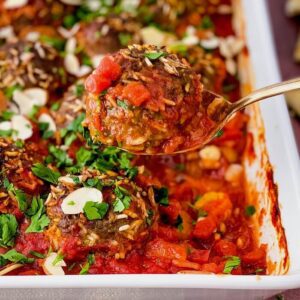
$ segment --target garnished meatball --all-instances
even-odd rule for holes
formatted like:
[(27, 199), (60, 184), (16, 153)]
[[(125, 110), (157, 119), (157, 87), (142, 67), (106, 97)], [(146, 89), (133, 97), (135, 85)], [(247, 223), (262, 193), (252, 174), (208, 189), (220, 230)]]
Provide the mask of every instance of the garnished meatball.
[(67, 79), (63, 70), (63, 62), (57, 51), (48, 45), (42, 44), (39, 42), (27, 42), (19, 41), (15, 43), (8, 43), (1, 47), (0, 48), (0, 58), (1, 62), (0, 71), (0, 89), (6, 89), (17, 85), (24, 88), (38, 87), (47, 90), (51, 95), (58, 96), (62, 93), (64, 87), (67, 83)]
[(160, 153), (171, 153), (197, 145), (205, 135), (211, 125), (211, 120), (207, 117), (205, 109), (201, 106), (202, 96), (202, 85), (200, 81), (200, 76), (195, 73), (184, 59), (180, 59), (174, 54), (169, 53), (165, 49), (147, 45), (134, 45), (122, 50), (115, 54), (107, 56), (102, 60), (98, 68), (88, 78), (85, 85), (88, 92), (87, 99), (87, 122), (92, 138), (105, 144), (118, 146), (133, 152)]
[(120, 14), (122, 15), (114, 15), (106, 17), (101, 17), (88, 23), (82, 23), (76, 37), (79, 45), (88, 55), (92, 56), (110, 53), (117, 51), (121, 48), (133, 43), (138, 43), (142, 40), (139, 34), (140, 27), (139, 23), (135, 21), (132, 17), (125, 13)]
[(144, 190), (128, 179), (117, 174), (111, 173), (111, 175), (105, 174), (95, 170), (84, 170), (80, 176), (66, 176), (59, 178), (59, 182), (58, 186), (53, 187), (50, 195), (46, 203), (47, 207), (47, 213), (51, 221), (48, 233), (54, 249), (64, 252), (65, 241), (72, 237), (76, 239), (78, 247), (82, 249), (96, 249), (108, 255), (112, 255), (118, 258), (124, 258), (126, 253), (134, 247), (139, 247), (143, 241), (148, 239), (150, 226), (156, 221), (156, 207), (152, 190)]

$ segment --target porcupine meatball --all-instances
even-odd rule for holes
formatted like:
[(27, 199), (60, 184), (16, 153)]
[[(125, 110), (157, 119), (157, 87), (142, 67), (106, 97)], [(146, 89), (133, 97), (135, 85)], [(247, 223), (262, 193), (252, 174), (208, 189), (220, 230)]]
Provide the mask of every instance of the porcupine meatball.
[(140, 26), (135, 20), (126, 13), (123, 13), (119, 15), (112, 15), (105, 17), (100, 17), (97, 19), (87, 23), (81, 23), (80, 29), (76, 36), (79, 45), (88, 55), (92, 56), (110, 53), (117, 51), (121, 48), (133, 43), (141, 43), (141, 38), (139, 34)]
[(25, 88), (38, 87), (48, 91), (51, 96), (58, 97), (62, 94), (64, 88), (68, 83), (64, 73), (61, 72), (63, 64), (63, 62), (57, 51), (49, 45), (42, 44), (39, 42), (31, 42), (17, 41), (19, 42), (6, 44), (0, 48), (0, 58), (1, 62), (0, 71), (0, 89), (5, 89), (17, 85)]
[(52, 241), (52, 247), (56, 250), (60, 250), (65, 244), (65, 240), (61, 240), (61, 234), (68, 239), (76, 239), (77, 246), (81, 249), (87, 248), (91, 250), (102, 251), (107, 255), (111, 255), (117, 258), (124, 258), (127, 251), (137, 247), (148, 238), (151, 225), (155, 222), (157, 217), (155, 204), (153, 190), (144, 190), (128, 179), (121, 177), (116, 174), (108, 175), (95, 170), (85, 170), (77, 177), (66, 176), (59, 178), (59, 185), (52, 188), (52, 192), (46, 203), (47, 207), (47, 214), (51, 220), (50, 227), (47, 233)]
[(85, 85), (88, 93), (87, 98), (87, 122), (91, 135), (94, 140), (105, 144), (118, 146), (131, 152), (152, 154), (161, 153), (171, 153), (192, 147), (200, 142), (207, 133), (213, 122), (207, 117), (206, 111), (201, 105), (202, 95), (201, 97), (202, 86), (199, 75), (195, 73), (184, 59), (179, 59), (175, 54), (171, 54), (163, 48), (146, 45), (133, 45), (113, 55), (106, 56), (95, 71), (88, 78)]
[(12, 184), (14, 188), (22, 191), (29, 195), (36, 195), (45, 191), (46, 187), (43, 182), (34, 175), (31, 169), (34, 164), (42, 161), (47, 154), (44, 151), (45, 147), (43, 145), (26, 140), (22, 146), (17, 146), (15, 142), (9, 138), (0, 138), (0, 176), (1, 184), (0, 188), (1, 200), (0, 212), (3, 213), (11, 212), (18, 207), (15, 192), (11, 190), (11, 186), (9, 187), (6, 185)]

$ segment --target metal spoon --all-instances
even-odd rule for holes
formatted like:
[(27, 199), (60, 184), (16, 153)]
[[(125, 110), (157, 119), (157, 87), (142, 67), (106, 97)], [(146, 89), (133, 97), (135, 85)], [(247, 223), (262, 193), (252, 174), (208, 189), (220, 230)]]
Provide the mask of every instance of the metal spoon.
[(202, 104), (205, 109), (208, 116), (214, 122), (214, 126), (207, 133), (201, 142), (193, 147), (176, 152), (177, 153), (181, 153), (193, 150), (200, 148), (211, 141), (215, 137), (219, 130), (223, 128), (232, 116), (235, 113), (243, 109), (247, 106), (256, 102), (278, 95), (286, 93), (292, 91), (300, 89), (300, 78), (296, 78), (290, 80), (268, 86), (257, 90), (242, 98), (236, 102), (232, 103), (225, 99), (224, 97), (213, 92), (212, 91), (204, 90), (202, 94)]

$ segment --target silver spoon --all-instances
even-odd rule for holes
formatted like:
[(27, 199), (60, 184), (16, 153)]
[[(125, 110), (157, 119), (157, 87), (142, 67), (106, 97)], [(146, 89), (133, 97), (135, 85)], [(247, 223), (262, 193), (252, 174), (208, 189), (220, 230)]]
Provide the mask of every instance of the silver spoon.
[(202, 93), (202, 105), (206, 110), (207, 114), (212, 121), (214, 121), (214, 126), (207, 133), (203, 139), (200, 143), (190, 148), (181, 150), (174, 153), (182, 153), (200, 148), (211, 141), (216, 135), (226, 124), (233, 115), (234, 114), (249, 105), (259, 101), (292, 91), (300, 89), (300, 78), (297, 78), (268, 86), (257, 90), (242, 98), (236, 102), (232, 103), (227, 100), (222, 96), (215, 93), (211, 91), (205, 90)]

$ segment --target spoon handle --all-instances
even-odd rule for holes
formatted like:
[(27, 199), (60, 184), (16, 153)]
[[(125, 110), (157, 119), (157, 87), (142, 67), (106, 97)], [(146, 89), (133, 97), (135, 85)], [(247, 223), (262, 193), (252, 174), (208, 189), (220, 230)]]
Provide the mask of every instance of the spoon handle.
[(292, 91), (299, 89), (300, 89), (300, 77), (289, 80), (275, 84), (259, 89), (248, 95), (243, 98), (237, 102), (233, 104), (232, 111), (234, 112), (244, 108), (245, 107), (249, 105), (258, 101), (278, 95), (283, 94), (287, 92)]

